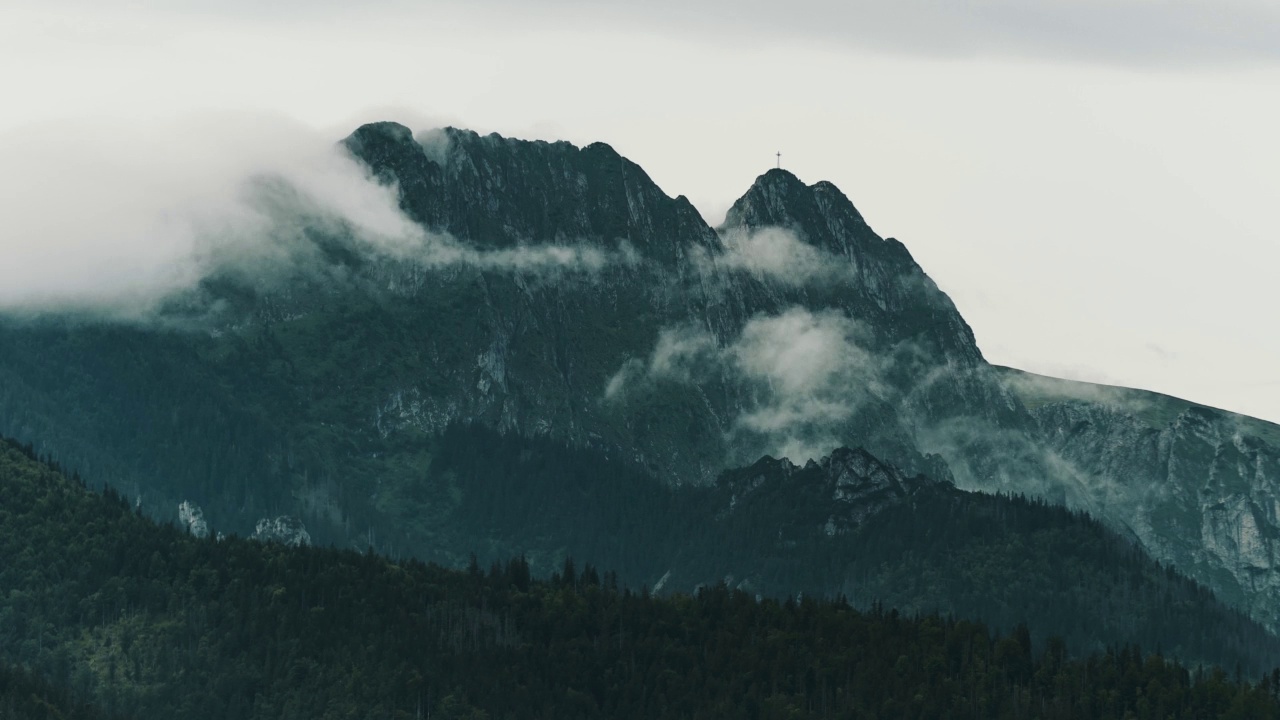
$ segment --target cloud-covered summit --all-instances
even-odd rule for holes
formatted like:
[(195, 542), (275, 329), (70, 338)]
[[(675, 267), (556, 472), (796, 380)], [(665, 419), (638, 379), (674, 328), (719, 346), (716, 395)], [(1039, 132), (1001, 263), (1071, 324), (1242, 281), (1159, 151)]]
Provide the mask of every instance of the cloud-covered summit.
[[(636, 262), (635, 252), (624, 240), (586, 245), (570, 234), (539, 243), (512, 242), (491, 249), (459, 240), (446, 231), (426, 227), (402, 207), (403, 191), (395, 180), (381, 177), (343, 146), (311, 128), (269, 116), (191, 116), (171, 123), (50, 123), (0, 135), (0, 215), (5, 221), (4, 263), (0, 264), (0, 312), (86, 311), (109, 317), (140, 319), (155, 311), (157, 304), (220, 271), (255, 277), (314, 261), (316, 232), (346, 237), (364, 252), (413, 262), (424, 267), (467, 265), (486, 270), (530, 272), (559, 269), (595, 272), (609, 264)], [(426, 158), (447, 151), (446, 139), (437, 131), (409, 140)]]

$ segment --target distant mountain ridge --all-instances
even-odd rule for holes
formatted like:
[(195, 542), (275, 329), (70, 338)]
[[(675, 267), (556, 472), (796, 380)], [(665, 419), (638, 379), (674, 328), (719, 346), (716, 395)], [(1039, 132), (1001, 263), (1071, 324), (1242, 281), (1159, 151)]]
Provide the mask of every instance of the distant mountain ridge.
[(0, 432), (36, 442), (74, 467), (122, 489), (162, 516), (187, 499), (202, 506), (212, 525), (242, 532), (263, 515), (299, 515), (319, 542), (366, 543), (376, 536), (412, 554), (417, 517), (434, 509), (416, 498), (431, 471), (430, 438), (466, 422), (594, 450), (676, 485), (710, 485), (726, 469), (750, 464), (762, 455), (820, 458), (841, 446), (860, 446), (904, 475), (951, 479), (963, 489), (1023, 494), (1087, 510), (1274, 629), (1280, 627), (1278, 461), (1275, 426), (1189, 407), (1160, 422), (1126, 396), (1059, 383), (1053, 391), (986, 363), (965, 320), (899, 242), (878, 236), (848, 199), (829, 183), (805, 184), (784, 170), (764, 172), (731, 209), (722, 228), (709, 228), (686, 199), (666, 196), (641, 169), (605, 145), (529, 142), (448, 129), (417, 136), (394, 122), (361, 126), (342, 144), (382, 182), (395, 183), (403, 212), (449, 252), (380, 255), (338, 229), (317, 227), (307, 234), (313, 260), (273, 277), (214, 271), (195, 291), (174, 301), (186, 324), (124, 325), (80, 318), (0, 319)]

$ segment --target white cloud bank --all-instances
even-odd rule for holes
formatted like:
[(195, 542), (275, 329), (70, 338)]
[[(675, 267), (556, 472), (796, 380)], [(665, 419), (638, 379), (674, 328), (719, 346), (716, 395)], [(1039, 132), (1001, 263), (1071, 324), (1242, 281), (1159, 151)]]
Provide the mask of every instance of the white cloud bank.
[(466, 264), (489, 270), (535, 271), (557, 267), (596, 271), (610, 262), (635, 260), (626, 247), (615, 253), (587, 247), (543, 246), (484, 251), (423, 230), (399, 211), (397, 188), (379, 184), (331, 138), (303, 125), (271, 117), (203, 116), (168, 123), (134, 124), (49, 123), (0, 134), (0, 249), (0, 311), (91, 310), (117, 316), (145, 315), (165, 295), (189, 287), (215, 268), (235, 265), (251, 272), (279, 263), (296, 262), (311, 245), (300, 242), (307, 227), (348, 231), (374, 251), (432, 266)]
[(0, 203), (5, 261), (0, 267), (0, 308), (79, 308), (141, 309), (162, 295), (192, 284), (210, 264), (248, 253), (260, 263), (286, 247), (269, 239), (299, 233), (302, 227), (289, 227), (303, 211), (317, 211), (391, 247), (403, 247), (416, 232), (397, 209), (393, 191), (371, 182), (360, 166), (311, 130), (275, 118), (198, 118), (155, 126), (50, 123), (0, 135)]

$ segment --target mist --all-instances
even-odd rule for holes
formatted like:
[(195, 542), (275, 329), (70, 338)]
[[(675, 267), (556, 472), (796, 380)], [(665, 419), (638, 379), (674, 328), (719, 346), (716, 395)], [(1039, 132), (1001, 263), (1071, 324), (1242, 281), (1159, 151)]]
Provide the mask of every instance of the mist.
[(633, 250), (550, 245), (483, 251), (419, 227), (399, 210), (397, 186), (379, 183), (329, 135), (277, 116), (201, 115), (163, 123), (124, 123), (59, 122), (27, 127), (0, 135), (0, 215), (5, 221), (0, 269), (0, 313), (89, 312), (112, 318), (145, 318), (166, 298), (193, 286), (215, 271), (229, 270), (251, 276), (305, 263), (316, 251), (305, 232), (316, 229), (342, 233), (368, 253), (415, 262), (426, 267), (465, 264), (486, 270), (532, 272), (565, 268), (593, 272), (612, 262), (635, 262)]
[(710, 271), (744, 271), (761, 278), (777, 281), (792, 286), (802, 286), (810, 283), (834, 281), (851, 276), (852, 266), (843, 258), (838, 258), (799, 239), (794, 231), (779, 227), (766, 227), (757, 229), (736, 228), (720, 234), (725, 251), (713, 258), (704, 255), (699, 258), (703, 266)]
[(888, 361), (866, 350), (866, 330), (855, 320), (837, 311), (813, 312), (796, 306), (776, 315), (759, 315), (748, 321), (738, 336), (721, 345), (708, 331), (693, 325), (680, 325), (662, 330), (647, 361), (630, 360), (606, 383), (605, 400), (620, 401), (630, 392), (645, 392), (656, 379), (696, 384), (718, 375), (744, 387), (753, 400), (731, 423), (728, 430), (730, 444), (743, 440), (756, 451), (787, 457), (796, 462), (821, 458), (842, 444), (839, 432), (842, 422), (849, 419), (868, 399), (883, 397), (890, 391), (882, 380)]
[(330, 139), (300, 125), (277, 118), (209, 116), (158, 124), (45, 123), (0, 135), (0, 217), (5, 218), (4, 261), (0, 268), (0, 310), (98, 309), (112, 315), (143, 313), (166, 295), (197, 282), (212, 265), (232, 259), (258, 261), (286, 252), (282, 239), (300, 231), (295, 222), (308, 210), (322, 213), (389, 247), (404, 248), (416, 233), (398, 210), (393, 189), (378, 185)]

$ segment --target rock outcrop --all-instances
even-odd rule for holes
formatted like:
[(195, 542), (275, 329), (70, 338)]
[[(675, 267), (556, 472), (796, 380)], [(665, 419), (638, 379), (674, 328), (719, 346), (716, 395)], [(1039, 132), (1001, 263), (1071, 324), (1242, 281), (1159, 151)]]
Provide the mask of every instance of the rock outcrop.
[(264, 518), (258, 521), (251, 539), (263, 542), (277, 543), (293, 547), (311, 546), (311, 537), (302, 522), (296, 518), (289, 516), (279, 516), (274, 518)]
[(185, 500), (179, 506), (178, 511), (180, 524), (194, 537), (202, 539), (209, 537), (209, 529), (201, 508)]

